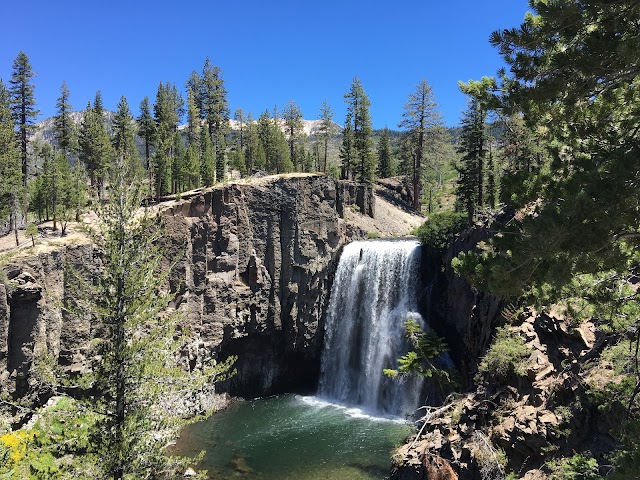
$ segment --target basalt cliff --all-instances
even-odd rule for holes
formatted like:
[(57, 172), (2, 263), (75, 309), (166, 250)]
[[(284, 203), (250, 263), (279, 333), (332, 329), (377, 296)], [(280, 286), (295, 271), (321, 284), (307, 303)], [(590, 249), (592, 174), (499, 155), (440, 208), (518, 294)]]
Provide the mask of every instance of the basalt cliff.
[[(323, 175), (290, 175), (250, 180), (192, 192), (159, 204), (156, 208), (164, 219), (165, 237), (172, 259), (178, 261), (170, 277), (171, 302), (166, 308), (181, 311), (181, 322), (194, 339), (184, 353), (186, 360), (194, 367), (237, 354), (236, 375), (218, 386), (218, 390), (246, 397), (289, 391), (311, 391), (317, 383), (324, 315), (332, 274), (341, 246), (353, 239), (366, 237), (377, 207), (372, 187), (337, 181)], [(91, 320), (67, 315), (62, 307), (73, 293), (69, 277), (81, 265), (93, 275), (100, 275), (100, 254), (81, 238), (61, 245), (4, 255), (5, 280), (0, 282), (0, 382), (5, 390), (19, 397), (37, 387), (33, 360), (47, 355), (68, 371), (82, 372), (92, 368), (88, 345), (97, 332)], [(376, 234), (406, 233), (412, 225), (405, 218), (399, 225), (392, 224)], [(381, 211), (396, 208), (382, 200), (378, 204)]]

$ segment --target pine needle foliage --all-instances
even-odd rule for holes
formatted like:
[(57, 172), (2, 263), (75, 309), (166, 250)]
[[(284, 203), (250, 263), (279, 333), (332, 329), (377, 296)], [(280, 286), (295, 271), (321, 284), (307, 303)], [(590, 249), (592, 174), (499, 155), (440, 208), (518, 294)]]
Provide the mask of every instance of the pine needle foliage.
[(405, 323), (405, 337), (411, 344), (413, 349), (398, 359), (398, 369), (385, 369), (384, 374), (394, 379), (399, 375), (415, 375), (431, 379), (439, 386), (441, 390), (457, 385), (457, 372), (453, 369), (443, 368), (438, 360), (441, 355), (449, 351), (449, 347), (445, 340), (437, 335), (434, 330), (423, 331), (418, 322), (409, 318)]
[(422, 244), (432, 249), (437, 253), (442, 253), (452, 245), (457, 235), (467, 227), (467, 219), (466, 214), (449, 211), (443, 211), (431, 215), (429, 219), (412, 233), (418, 236)]
[(96, 393), (87, 400), (99, 415), (91, 435), (90, 448), (101, 460), (100, 467), (105, 477), (116, 479), (171, 478), (181, 460), (166, 454), (165, 447), (186, 422), (176, 407), (176, 402), (189, 398), (229, 372), (233, 359), (200, 371), (189, 371), (187, 367), (175, 363), (188, 338), (188, 331), (178, 329), (178, 315), (167, 310), (170, 294), (166, 288), (170, 271), (161, 241), (162, 229), (161, 222), (138, 208), (143, 197), (143, 189), (138, 181), (130, 183), (125, 163), (114, 170), (110, 184), (109, 201), (98, 211), (98, 226), (90, 232), (102, 262), (100, 276), (94, 276), (91, 284), (78, 278), (83, 275), (75, 275), (79, 287), (87, 291), (76, 304), (83, 308), (69, 308), (72, 315), (90, 315), (98, 326), (99, 332), (93, 346), (96, 357), (100, 359), (97, 368), (82, 379)]

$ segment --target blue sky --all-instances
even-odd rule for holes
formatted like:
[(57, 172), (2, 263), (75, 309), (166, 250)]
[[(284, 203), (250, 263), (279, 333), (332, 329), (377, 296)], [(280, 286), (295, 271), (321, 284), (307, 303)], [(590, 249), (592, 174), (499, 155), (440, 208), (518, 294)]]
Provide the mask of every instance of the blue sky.
[[(200, 71), (207, 56), (223, 70), (231, 111), (239, 107), (257, 116), (267, 108), (284, 105), (290, 98), (300, 105), (306, 119), (316, 118), (325, 96), (336, 112), (335, 120), (341, 124), (345, 116), (344, 96), (355, 74), (360, 78), (372, 104), (371, 111), (374, 128), (397, 127), (407, 95), (421, 79), (426, 79), (432, 86), (447, 125), (457, 125), (466, 100), (457, 87), (458, 80), (478, 79), (483, 75), (493, 75), (503, 62), (487, 40), (493, 30), (518, 26), (528, 8), (526, 0), (452, 0), (338, 1), (198, 0), (168, 1), (32, 0), (28, 3), (10, 2), (2, 8), (5, 20), (0, 31), (0, 77), (6, 82), (10, 77), (13, 60), (21, 49), (28, 54), (35, 72), (36, 99), (43, 118), (53, 115), (62, 80), (69, 84), (73, 109), (81, 111), (99, 88), (102, 92), (106, 108), (114, 109), (121, 95), (125, 95), (137, 116), (139, 103), (146, 94), (153, 102), (159, 81), (170, 81), (182, 89), (192, 69)], [(25, 27), (15, 20), (24, 16), (29, 24)]]

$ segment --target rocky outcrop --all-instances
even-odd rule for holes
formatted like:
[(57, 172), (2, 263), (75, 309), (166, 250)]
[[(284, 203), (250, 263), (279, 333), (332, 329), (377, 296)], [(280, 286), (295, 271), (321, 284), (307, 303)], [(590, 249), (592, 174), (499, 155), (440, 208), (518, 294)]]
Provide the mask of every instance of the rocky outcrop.
[[(363, 211), (374, 212), (371, 188), (343, 184), (321, 175), (292, 175), (259, 179), (189, 193), (181, 199), (160, 204), (158, 208), (165, 221), (165, 242), (172, 257), (167, 263), (178, 260), (167, 287), (171, 290), (173, 300), (168, 308), (180, 311), (183, 325), (195, 339), (184, 353), (192, 367), (238, 354), (237, 374), (219, 387), (235, 395), (252, 396), (314, 388), (317, 380), (323, 332), (323, 318), (334, 266), (341, 246), (351, 239), (365, 234), (364, 230), (344, 224), (339, 211), (358, 201)], [(6, 285), (0, 284), (0, 374), (5, 385), (18, 396), (28, 390), (33, 359), (45, 354), (53, 355), (64, 368), (81, 372), (91, 367), (91, 359), (87, 358), (87, 344), (96, 333), (89, 317), (67, 315), (61, 307), (65, 301), (73, 303), (73, 271), (89, 269), (90, 275), (99, 275), (99, 256), (90, 245), (70, 246), (17, 261), (5, 267), (9, 279)]]
[(551, 316), (528, 311), (512, 319), (509, 328), (512, 333), (526, 341), (527, 356), (520, 371), (501, 378), (488, 371), (476, 376), (477, 385), (471, 392), (454, 397), (443, 407), (434, 410), (424, 418), (420, 434), (399, 450), (395, 458), (394, 480), (402, 478), (412, 479), (425, 478), (427, 459), (434, 455), (449, 461), (461, 479), (504, 478), (505, 472), (518, 472), (526, 478), (539, 479), (550, 478), (546, 463), (552, 456), (560, 458), (568, 457), (582, 451), (601, 460), (617, 446), (609, 432), (612, 426), (589, 402), (589, 385), (600, 382), (599, 377), (616, 375), (606, 364), (590, 364), (602, 343), (595, 337), (593, 325), (587, 322), (577, 327)]
[(69, 271), (79, 267), (94, 264), (93, 249), (89, 246), (74, 246), (33, 257), (28, 257), (6, 267), (7, 284), (0, 284), (0, 385), (19, 397), (24, 394), (35, 380), (31, 374), (32, 364), (35, 358), (51, 354), (58, 358), (61, 365), (83, 368), (87, 361), (83, 354), (92, 335), (90, 321), (86, 319), (83, 326), (63, 313), (63, 308), (68, 282), (66, 277)]
[(413, 186), (411, 180), (404, 176), (398, 176), (389, 178), (379, 179), (376, 181), (377, 187), (377, 193), (393, 203), (398, 203), (400, 202), (409, 206), (413, 204)]
[(358, 183), (346, 181), (341, 181), (337, 183), (337, 202), (336, 207), (339, 214), (343, 219), (345, 215), (345, 208), (350, 207), (356, 208), (360, 212), (374, 219), (375, 216), (375, 205), (374, 192), (370, 185), (366, 185)]

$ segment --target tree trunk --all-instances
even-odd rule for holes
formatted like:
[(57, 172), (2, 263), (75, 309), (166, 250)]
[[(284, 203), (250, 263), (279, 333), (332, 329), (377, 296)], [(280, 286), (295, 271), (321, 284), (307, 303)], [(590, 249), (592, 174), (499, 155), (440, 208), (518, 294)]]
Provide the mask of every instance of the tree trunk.
[(327, 170), (327, 162), (328, 142), (328, 137), (329, 136), (325, 137), (324, 154), (324, 158), (322, 170), (325, 174)]
[(27, 130), (26, 101), (26, 90), (23, 82), (21, 89), (21, 117), (20, 122), (21, 132), (21, 142), (22, 164), (22, 173), (23, 187), (26, 188), (27, 184), (28, 165), (27, 160)]

